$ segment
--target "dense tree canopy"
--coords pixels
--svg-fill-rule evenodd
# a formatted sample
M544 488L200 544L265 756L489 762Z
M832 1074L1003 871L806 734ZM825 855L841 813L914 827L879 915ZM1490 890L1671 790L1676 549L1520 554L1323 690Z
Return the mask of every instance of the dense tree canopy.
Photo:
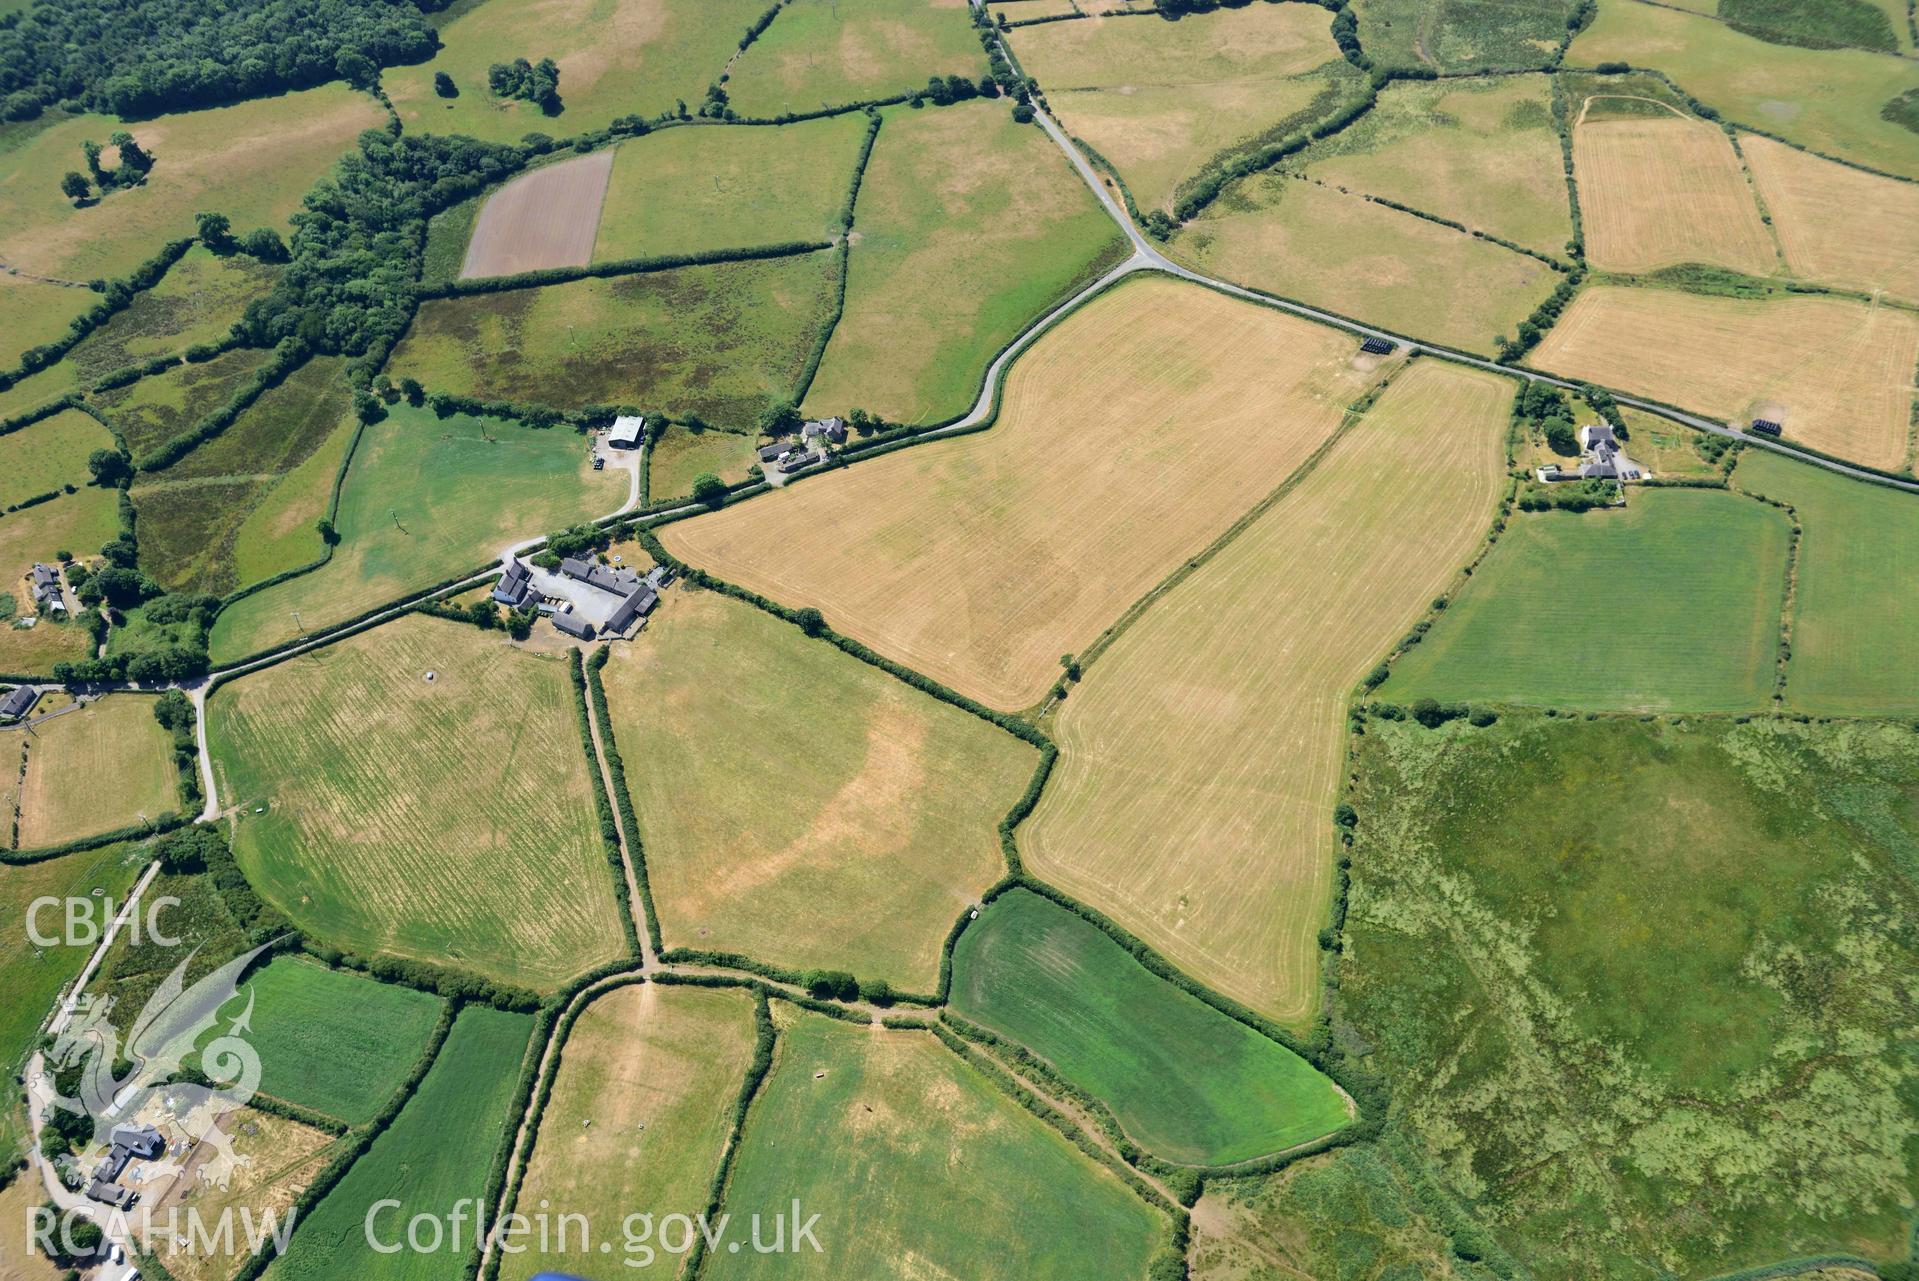
M407 0L62 0L38 3L0 19L0 119L31 119L48 107L64 103L126 116L140 116L261 96L347 77L359 62L378 67L426 59L438 43L421 10L439 6Z

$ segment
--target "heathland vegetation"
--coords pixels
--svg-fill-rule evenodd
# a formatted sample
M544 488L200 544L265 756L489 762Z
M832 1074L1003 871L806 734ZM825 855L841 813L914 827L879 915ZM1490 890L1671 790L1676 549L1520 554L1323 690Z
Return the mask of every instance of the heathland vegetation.
M715 1279L771 1275L874 1281L898 1276L901 1259L921 1260L929 1275L1079 1278L1095 1281L1142 1274L1166 1235L1165 1221L1114 1177L924 1032L868 1030L810 1014L784 1019L773 1068L752 1104L726 1196L729 1207L769 1214L797 1197L801 1205L836 1205L860 1224L821 1255L808 1250L773 1255L713 1253L705 1273Z
M1635 490L1626 508L1576 514L1560 511L1516 514L1485 561L1420 642L1397 661L1380 695L1404 704L1425 696L1444 701L1481 700L1586 709L1699 712L1760 710L1772 697L1793 523L1786 513L1765 503L1715 490Z
M748 504L662 530L675 554L790 605L817 606L834 626L992 706L1012 711L1037 701L1059 673L1059 655L1079 651L1163 575L1208 543L1322 442L1375 375L1351 368L1351 341L1336 332L1163 277L1128 281L1064 319L1017 359L1007 377L998 419L991 431L914 448L801 484L775 503ZM1250 388L1238 375L1258 367L1262 380ZM1242 465L1255 450L1260 466Z
M582 1214L593 1224L615 1224L637 1211L659 1218L701 1211L733 1126L736 1101L757 1049L753 1000L743 992L648 983L618 987L594 998L572 1024L518 1201L520 1213ZM567 1267L585 1274L604 1259L575 1234L552 1248L509 1257L499 1275L513 1281Z
M1918 961L1905 922L1919 905L1910 858L1919 739L1906 725L1508 717L1489 727L1368 719L1359 747L1353 884L1342 943L1339 1017L1375 1072L1393 1081L1397 1117L1427 1170L1505 1249L1544 1275L1624 1276L1654 1261L1671 1274L1697 1277L1830 1252L1888 1262L1906 1258L1910 1211L1909 1156L1919 1125L1910 1091L1913 995L1899 979Z
M572 409L586 405L633 403L736 427L751 426L768 407L794 398L802 372L832 316L838 258L819 252L764 260L731 262L453 298L426 303L391 359L392 374L414 378L432 391Z
M1003 873L995 826L1022 794L1037 762L1034 749L986 722L927 696L769 614L724 596L689 588L672 593L638 645L618 649L603 671L615 737L625 758L646 764L628 774L662 932L669 946L745 955L792 970L834 969L923 993L937 988L942 944L955 918Z
M224 800L237 807L235 856L259 891L318 941L363 956L386 955L452 965L510 985L548 989L621 954L623 944L614 877L602 853L566 668L558 659L527 654L467 625L410 617L222 685L208 703L208 733Z
M1060 762L1020 840L1030 870L1110 914L1188 973L1273 1018L1303 1024L1319 1002L1319 946L1334 878L1335 827L1346 700L1356 684L1468 561L1493 515L1511 387L1500 378L1423 360L1408 368L1289 492L1148 609L1089 665L1056 714ZM1449 436L1446 450L1430 447L1440 430Z
M1335 1087L1294 1052L1153 974L1097 925L1031 891L1016 888L995 899L961 934L953 950L951 1008L959 1015L1030 1050L1066 1079L1110 1107L1127 1135L1149 1153L1176 1163L1219 1166L1266 1156L1329 1134L1349 1122L1348 1108Z

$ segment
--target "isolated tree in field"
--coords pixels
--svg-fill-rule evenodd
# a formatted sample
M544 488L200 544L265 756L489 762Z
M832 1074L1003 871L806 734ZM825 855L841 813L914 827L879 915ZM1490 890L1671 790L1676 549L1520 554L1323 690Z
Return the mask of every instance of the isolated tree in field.
M692 486L692 497L697 501L716 508L723 503L727 492L727 486L720 478L711 473L702 473L694 479Z
M128 457L117 450L101 448L89 454L88 467L96 484L108 488L116 487L131 476L132 471Z
M202 212L196 215L198 238L207 248L217 254L229 254L239 247L232 234L230 220L226 215L215 212Z
M1025 124L1031 123L1034 119L1034 109L1029 105L1022 102L1013 107L1012 116L1016 123Z
M435 73L433 82L435 91L438 96L449 99L459 97L459 91L457 86L449 74L443 70Z
M68 171L61 180L61 192L77 205L85 201L91 193L91 185L87 177L77 171Z

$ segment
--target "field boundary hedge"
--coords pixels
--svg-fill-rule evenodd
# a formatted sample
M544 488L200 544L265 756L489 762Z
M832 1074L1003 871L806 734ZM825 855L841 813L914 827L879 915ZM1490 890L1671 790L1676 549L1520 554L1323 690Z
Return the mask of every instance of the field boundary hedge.
M631 801L631 793L610 712L601 673L611 656L610 646L601 645L585 666L587 691L601 727L601 747L615 791L613 802L618 811L625 837L626 862L638 887L650 944L657 955L664 950L659 919L651 890L641 831Z
M145 473L161 472L228 430L265 392L278 386L307 363L312 355L303 343L290 339L282 343L273 356L249 381L187 431L166 441L146 456L134 462L134 470Z
M92 309L71 321L66 335L23 352L13 369L0 373L0 391L10 390L17 383L60 362L71 350L135 301L140 295L156 286L195 243L195 237L188 236L168 242L155 255L139 265L127 277L107 283L101 291L102 301Z
M581 652L575 647L568 650L568 671L585 766L590 778L603 855L611 872L623 935L629 958L638 960L643 954L633 919L633 905L626 878L627 865L611 801L608 796L593 735L592 717L588 707L587 680Z
M709 1196L704 1210L707 1223L718 1222L734 1162L743 1140L749 1112L773 1066L777 1037L766 993L757 994L754 1011L756 1034L755 1050L732 1109L731 1126L709 1186ZM693 1247L681 1268L681 1277L697 1278L702 1270L706 1248L704 1236L696 1232Z
M175 831L189 824L189 819L179 813L167 813L146 823L131 825L49 846L25 850L0 850L0 866L28 866L122 842L141 840Z
M693 267L800 256L835 247L831 241L791 241L758 246L715 250L702 253L631 258L577 267L550 268L500 276L456 280L433 285L416 286L415 301L426 302L573 283L585 279L650 274Z
M823 329L796 381L792 401L794 405L802 403L810 390L831 340L843 318L851 261L851 234L854 224L857 200L863 180L883 119L879 111L868 108L869 123L856 159L846 198L839 213L840 234L837 240L838 267L832 316Z

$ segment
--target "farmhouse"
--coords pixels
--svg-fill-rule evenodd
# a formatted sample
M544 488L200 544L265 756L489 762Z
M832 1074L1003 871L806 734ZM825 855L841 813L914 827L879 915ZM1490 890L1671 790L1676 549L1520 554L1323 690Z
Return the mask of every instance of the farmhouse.
M833 443L843 443L846 438L846 427L843 419L836 416L821 420L809 420L802 424L801 435L804 441L817 441L823 438Z
M498 585L491 594L493 600L510 608L518 608L526 599L530 590L530 572L524 563L514 557L509 563Z
M136 1124L119 1124L111 1130L110 1141L114 1148L124 1148L133 1156L143 1159L154 1159L160 1156L164 1150L164 1141L159 1131L153 1126Z
M0 704L0 719L9 722L20 720L28 714L39 698L39 691L23 686L13 689Z
M1576 471L1567 471L1554 463L1538 468L1535 474L1541 483L1550 483L1589 479L1599 479L1626 482L1643 480L1645 476L1644 469L1620 450L1616 434L1608 424L1594 424L1579 428L1578 437L1585 460Z
M555 628L567 635L580 640L592 640L595 633L593 626L578 616L569 612L555 612L551 616Z
M624 450L637 449L644 436L645 419L640 416L619 416L615 420L608 434L607 443L610 448Z
M62 613L66 611L59 573L55 567L40 563L35 563L30 574L34 599L38 605L52 612Z

